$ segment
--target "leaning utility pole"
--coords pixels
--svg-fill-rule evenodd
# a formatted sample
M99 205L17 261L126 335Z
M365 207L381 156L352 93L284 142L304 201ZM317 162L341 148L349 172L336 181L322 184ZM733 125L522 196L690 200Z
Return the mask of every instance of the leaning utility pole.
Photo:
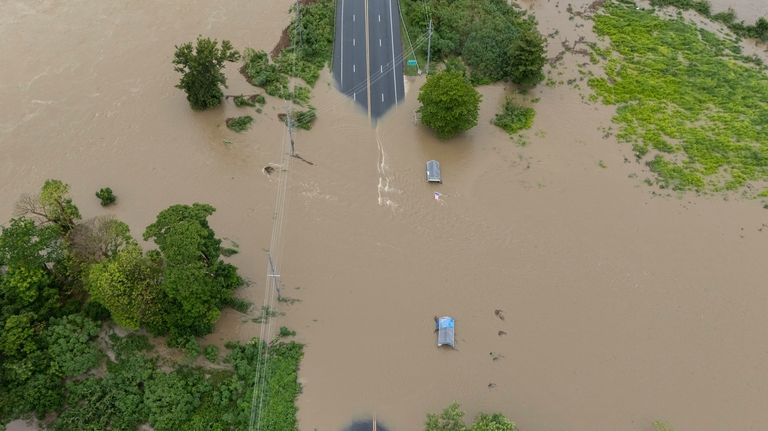
M428 32L428 49L427 56L426 73L428 76L429 72L430 65L431 51L431 47L432 25L432 20L430 17Z
M290 155L295 157L295 147L293 133L293 114L292 107L289 106L288 113L286 116L286 121L289 134L291 149Z

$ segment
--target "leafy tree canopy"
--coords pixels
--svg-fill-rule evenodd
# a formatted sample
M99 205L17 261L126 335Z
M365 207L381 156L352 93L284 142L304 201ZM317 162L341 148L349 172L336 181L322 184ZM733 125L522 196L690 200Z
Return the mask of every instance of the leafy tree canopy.
M62 230L56 225L37 226L33 220L24 217L12 219L8 227L0 227L0 266L36 268L47 269L47 265L56 263L63 256L63 246L61 240Z
M131 235L127 224L110 216L100 216L88 220L75 226L69 235L70 248L73 255L81 262L90 263L101 261L115 256L121 249L137 244Z
M454 402L439 414L428 414L425 427L425 431L519 431L514 423L499 413L490 414L482 413L476 418L474 423L469 426L465 425L464 418L464 413L460 408L459 404Z
M542 71L543 67L546 62L545 53L546 46L545 41L541 35L532 23L530 27L523 27L516 38L508 45L508 61L505 74L508 79L515 83L528 86L533 86L543 80L544 76Z
M163 332L164 325L162 308L164 296L160 288L162 266L160 260L144 255L138 245L132 244L119 252L111 259L92 265L87 273L86 287L93 299L106 307L116 323L126 328L135 330L145 325L154 332Z
M211 331L220 314L219 309L230 302L233 290L242 284L242 279L238 276L234 267L221 261L221 240L217 238L206 220L215 210L211 205L196 203L192 205L174 205L163 211L157 216L156 222L148 226L144 234L144 240L152 239L158 244L164 263L164 268L161 286L170 301L165 311L169 329L173 336L202 335Z
M46 338L49 353L53 361L53 366L57 373L63 376L77 376L96 366L101 358L101 353L92 340L99 334L99 324L81 315L75 314L58 319L53 319L46 332Z
M461 410L459 404L454 402L439 414L430 413L427 416L425 431L466 431L468 430L464 422L464 417L465 413Z
M503 0L431 0L427 9L420 0L405 0L400 3L409 28L419 33L425 30L431 16L433 24L433 30L431 48L432 59L444 61L460 55L470 68L470 77L473 84L484 84L501 80L508 80L517 84L534 85L541 80L544 61L545 40L538 32L534 18L528 15L513 3ZM419 47L426 54L426 45Z
M421 114L421 121L426 125L434 130L440 138L450 138L477 125L478 112L481 96L471 85L461 73L450 71L444 71L434 75L430 75L420 91L418 98L421 103L419 110Z
M176 71L183 74L177 87L187 92L187 99L193 109L203 110L218 106L223 98L222 86L226 87L226 78L223 72L224 63L239 61L240 55L232 46L229 40L222 41L220 47L218 41L198 36L196 44L188 43L177 46L173 61Z

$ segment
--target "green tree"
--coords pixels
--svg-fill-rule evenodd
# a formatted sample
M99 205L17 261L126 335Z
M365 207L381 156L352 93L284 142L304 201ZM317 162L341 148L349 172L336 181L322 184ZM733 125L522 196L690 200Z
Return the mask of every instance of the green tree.
M482 413L476 419L471 428L471 431L518 431L516 425L511 421L502 415L497 413L493 414L488 414Z
M521 29L521 31L508 46L508 64L505 76L511 81L518 84L529 86L533 86L543 80L544 76L542 71L543 67L546 62L545 53L545 41L541 34L536 30L535 23L531 21L529 26Z
M101 189L94 194L100 201L101 206L108 206L112 204L116 201L116 197L113 193L112 189L108 187Z
M48 351L53 363L53 367L56 373L63 376L77 376L96 366L102 357L101 353L92 340L99 334L99 326L96 322L77 314L72 314L59 319L53 319L46 331L45 337L48 345Z
M145 240L153 239L158 246L164 262L161 287L168 299L165 315L172 336L203 335L211 331L220 314L220 308L231 302L233 290L242 284L242 280L237 274L235 267L221 261L221 240L217 238L206 220L215 210L211 205L196 203L191 206L187 205L174 205L158 214L156 222L148 226L143 236Z
M460 408L458 403L454 402L445 409L439 414L435 414L431 413L427 415L425 431L468 431L468 430L464 423L464 413Z
M478 112L481 96L471 85L460 72L444 71L434 75L430 75L420 91L418 99L422 105L419 109L422 123L433 129L441 139L450 138L477 125Z
M202 110L217 106L221 103L223 96L221 86L226 87L226 78L223 72L224 63L239 61L240 55L232 46L229 40L223 40L220 47L218 41L198 36L195 46L190 42L177 46L173 61L176 71L182 74L181 80L176 87L186 91L187 99L193 109Z
M132 245L136 245L136 241L132 238L128 225L112 216L99 216L78 224L69 234L69 244L71 253L81 262L90 263L102 261L113 257L120 251Z
M460 408L459 404L455 402L438 414L428 414L425 427L425 431L518 431L516 425L511 421L499 413L490 414L482 413L476 418L474 423L469 427L465 425L464 418L464 413Z
M46 270L61 259L64 253L64 249L61 239L62 232L57 225L49 225L37 226L33 220L21 217L12 219L7 227L0 226L0 266L5 266L9 268L22 266L30 268L34 267Z
M81 218L79 210L74 204L69 194L69 185L59 180L49 179L44 182L39 195L35 196L27 195L23 195L16 205L16 211L18 215L25 216L29 215L36 217L44 223L52 223L58 225L65 233L70 231Z
M145 400L149 414L149 421L156 431L174 431L183 429L198 406L204 393L210 391L211 387L196 374L175 371L171 373L158 372L153 379L146 384Z
M30 312L26 312L21 314L8 316L5 320L3 329L0 335L0 351L4 356L22 358L40 349L36 340L36 333L40 329L35 327L36 315Z
M507 48L516 38L517 30L513 23L503 18L498 18L486 22L478 23L475 27L475 31L470 33L462 51L462 56L466 63L471 69L470 77L473 83L477 85L487 84L504 79L509 68L509 54Z
M136 330L145 325L153 332L164 332L164 319L162 309L162 303L165 297L160 289L162 266L158 259L143 254L139 246L134 243L119 251L110 259L91 265L86 276L85 285L93 300L99 302L107 308L116 323L128 329Z

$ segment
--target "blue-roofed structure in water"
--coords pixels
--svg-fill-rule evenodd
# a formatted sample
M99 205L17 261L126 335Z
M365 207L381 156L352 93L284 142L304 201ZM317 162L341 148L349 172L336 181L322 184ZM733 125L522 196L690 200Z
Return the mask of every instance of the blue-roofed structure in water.
M449 316L443 316L436 319L436 323L438 336L437 343L438 347L443 346L449 346L455 349L455 322L453 318Z

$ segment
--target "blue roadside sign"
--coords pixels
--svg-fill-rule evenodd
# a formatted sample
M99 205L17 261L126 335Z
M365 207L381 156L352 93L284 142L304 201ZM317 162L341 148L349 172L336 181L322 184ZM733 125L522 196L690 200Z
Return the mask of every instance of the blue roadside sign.
M407 60L407 65L410 66L415 66L417 65L417 61L414 59L411 59Z

